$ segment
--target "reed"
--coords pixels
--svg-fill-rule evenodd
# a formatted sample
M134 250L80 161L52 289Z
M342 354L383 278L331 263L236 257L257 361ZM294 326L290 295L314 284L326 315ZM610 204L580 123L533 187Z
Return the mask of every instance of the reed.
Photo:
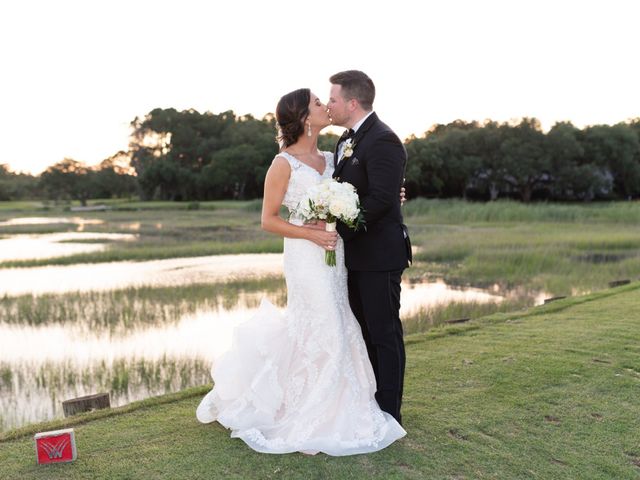
M276 304L282 306L287 302L284 281L281 277L266 277L249 280L236 280L211 284L192 284L167 287L132 287L124 289L108 291L76 292L63 294L25 295L14 297L5 296L0 298L0 322L11 324L35 326L56 324L82 326L89 331L104 329L114 332L124 332L135 327L161 325L176 323L185 315L201 310L217 311L221 307L230 308L238 303L240 296L247 293L256 292L267 295ZM257 295L253 302L257 305L261 299Z

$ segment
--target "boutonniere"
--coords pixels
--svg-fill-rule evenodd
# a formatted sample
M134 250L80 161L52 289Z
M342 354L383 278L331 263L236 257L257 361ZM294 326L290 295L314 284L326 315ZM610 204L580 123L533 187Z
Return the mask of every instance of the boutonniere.
M343 158L349 158L352 156L355 145L356 144L353 144L351 137L345 141L345 142L343 150Z

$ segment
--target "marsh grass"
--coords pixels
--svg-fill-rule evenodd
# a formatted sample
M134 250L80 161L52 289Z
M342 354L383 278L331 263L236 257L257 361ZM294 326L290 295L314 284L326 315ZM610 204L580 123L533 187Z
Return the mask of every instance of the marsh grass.
M129 329L148 326L157 326L176 323L186 315L202 310L216 311L221 308L231 310L237 305L241 296L248 307L257 307L262 297L268 293L270 300L279 307L285 307L287 299L285 282L282 277L275 276L249 280L233 281L210 284L194 284L165 287L133 287L120 290L55 294L10 296L0 297L0 321L9 324L35 326L55 324L81 326L88 331L103 330L126 333ZM455 319L470 317L475 318L496 312L511 311L532 305L535 299L533 292L523 291L505 292L506 300L497 303L467 302L459 301L423 308L402 319L406 335L426 330Z
M19 212L46 211L50 210L48 206L42 202L38 201L0 201L0 212L4 214L5 213Z
M636 279L640 270L640 205L636 202L618 202L591 204L523 204L516 202L471 203L458 200L433 200L417 199L408 202L404 207L405 220L410 229L413 243L417 250L414 266L405 272L406 278L441 278L450 284L487 287L497 284L505 288L524 286L532 290L544 290L554 295L574 294L604 288L608 282L624 278ZM245 253L277 253L282 251L282 240L260 229L260 200L242 202L201 202L199 210L188 210L185 203L112 201L107 202L114 210L103 212L87 212L87 217L103 220L103 224L83 226L84 231L136 233L139 240L132 242L112 242L106 251L46 259L2 262L0 267L20 267L128 260L135 261L180 257ZM77 226L66 224L52 225L16 226L0 228L0 234L73 230ZM53 210L50 215L61 215Z
M62 401L97 392L109 392L112 406L119 406L133 401L177 391L210 382L210 361L199 358L173 358L165 355L157 359L137 358L118 358L86 363L71 361L24 362L8 364L0 363L0 392L5 392L0 398L0 432L36 421L40 421L63 416Z
M128 210L132 211L149 210L185 210L194 209L194 204L197 204L199 209L214 210L219 207L225 209L242 209L257 202L261 205L261 200L231 201L223 200L194 202L158 201L140 201L136 199L96 199L87 201L87 206L104 206L111 210ZM43 201L0 201L0 212L16 212L20 213L27 212L51 212L55 213L70 212L75 215L84 213L90 215L97 212L72 212L70 208L82 206L79 201L57 202Z
M88 238L84 239L78 238L76 239L60 240L55 243L68 244L108 244L121 242L122 240L118 239L108 238Z
M103 212L86 212L86 218L102 220L101 224L88 224L80 226L73 224L17 225L0 227L0 235L24 233L36 234L73 231L108 233L133 233L137 235L137 241L117 241L109 244L109 248L101 252L76 254L67 256L41 259L4 261L0 263L0 268L27 267L50 265L69 265L79 263L98 263L118 261L142 261L169 258L248 253L281 253L283 248L282 239L263 231L260 226L260 211L254 209L255 202L207 202L206 209L193 210L181 209L164 209L165 201L143 210L115 210ZM78 216L78 212L72 212L70 216ZM55 216L60 217L60 213L54 212Z
M414 266L404 272L407 279L440 278L451 284L486 287L497 284L506 289L522 286L534 290L544 290L553 295L575 294L604 288L611 280L638 278L640 270L640 205L636 202L619 202L584 204L555 204L541 203L526 205L511 201L474 203L457 200L433 200L417 199L408 202L403 209L416 251ZM84 231L136 233L139 240L132 242L112 242L106 251L46 259L2 262L0 267L20 267L129 260L136 261L180 257L245 253L278 253L282 251L282 240L260 229L260 199L243 202L224 201L200 202L199 210L188 210L188 203L112 201L105 202L115 210L103 212L87 212L86 216L103 220L103 224L83 226ZM0 228L0 234L69 230L77 226L60 224L52 226L17 226ZM53 210L50 215L61 215Z
M636 202L618 202L587 204L553 204L541 203L526 205L511 201L474 203L457 200L432 200L418 199L407 202L403 209L416 251L414 265L405 271L405 279L442 279L452 285L486 287L497 285L503 289L524 288L530 291L546 291L551 295L573 295L605 288L609 282L621 279L636 279L640 274L640 204ZM280 253L283 240L260 230L260 199L244 202L222 201L200 203L198 210L188 210L188 203L112 201L103 202L115 209L104 212L87 212L86 217L103 220L102 224L83 226L84 231L128 233L137 233L137 241L112 242L105 251L54 258L2 262L0 267L21 267L121 261L136 261L221 254L260 253ZM18 226L36 232L78 228L67 223L51 226ZM0 228L0 234L14 233L14 227ZM61 215L57 210L50 215Z
M209 381L210 361L205 361L187 345L168 339L169 348L161 343L155 348L140 341L123 353L116 347L131 341L132 336L153 335L173 326L193 315L205 315L222 310L257 308L264 296L280 308L287 302L284 281L281 277L270 277L246 281L234 281L211 284L195 284L170 287L138 287L112 291L20 296L0 298L0 324L13 326L26 332L31 328L48 327L55 340L60 331L65 337L77 340L78 350L65 356L40 358L36 347L25 345L31 356L0 363L0 429L12 428L62 415L61 400L100 391L109 391L114 405L183 389Z
M513 298L508 298L501 302L452 301L447 303L421 308L409 316L402 319L403 327L405 336L426 331L448 323L461 323L499 312L512 312L523 308L532 306L534 300L531 296L523 295Z
M527 204L509 200L503 200L492 202L469 202L455 199L451 200L429 199L419 198L407 202L403 208L405 219L412 223L413 219L418 219L422 222L459 224L468 223L501 223L524 222L547 223L605 223L640 224L640 201L590 203L578 204L548 203L544 202Z
M104 200L92 200L88 205L104 205L114 210L127 211L160 210L212 210L221 209L226 210L233 209L237 210L252 209L256 203L261 207L262 202L261 199L251 200L236 200L194 201L181 202L169 201L142 201L123 199L108 199Z
M284 279L280 277L266 277L252 280L238 280L209 284L191 284L166 287L133 287L119 290L57 294L10 296L0 297L0 321L8 324L33 326L57 324L82 326L89 331L100 329L123 332L135 327L164 325L178 322L184 316L204 309L215 311L220 308L231 309L237 304L241 295L253 292L268 292L276 305L283 306L286 302L286 293ZM259 298L254 298L255 306L259 304Z
M112 242L109 246L114 248L97 252L77 254L61 257L25 260L19 260L0 262L0 268L20 268L53 265L71 265L81 263L101 263L123 261L143 261L185 257L193 257L215 255L225 255L249 253L282 253L283 249L282 239L265 239L260 241L246 240L231 240L223 242L194 242L190 243L170 242Z
M80 365L70 362L46 362L35 367L26 364L19 368L13 367L10 381L19 389L33 391L37 390L63 392L63 396L80 396L83 391L100 390L108 391L115 396L123 396L129 399L135 396L139 398L175 391L206 382L210 379L210 362L197 358L171 358L164 356L156 360L141 358L119 358L108 362L104 361L94 364ZM0 365L0 371L7 366ZM134 386L136 394L132 394Z
M17 235L24 234L35 235L42 234L61 233L78 231L78 226L71 223L52 223L50 224L22 225L0 226L0 232L4 235Z
M605 288L610 281L621 279L636 279L640 274L640 223L633 220L640 217L640 205L631 202L596 206L569 205L538 205L526 206L509 202L489 204L416 200L407 204L406 221L410 226L412 241L419 251L414 255L415 265L405 273L412 277L443 278L451 284L487 287L497 284L506 289L522 286L535 290L547 291L554 295L569 295Z

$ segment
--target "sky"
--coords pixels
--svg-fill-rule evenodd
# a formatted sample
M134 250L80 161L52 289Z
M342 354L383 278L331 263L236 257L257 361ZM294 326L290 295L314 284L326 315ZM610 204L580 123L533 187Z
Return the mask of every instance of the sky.
M8 164L12 170L36 174L66 157L93 165L129 146L130 122L156 108L193 109L218 113L232 109L237 115L251 114L259 118L274 110L279 97L295 88L308 87L324 101L328 100L329 76L343 69L364 70L376 84L375 112L403 138L413 134L420 136L433 125L458 119L507 121L527 116L540 119L545 130L558 121L572 121L575 125L612 124L640 116L640 69L637 28L640 6L638 0L412 0L234 1L94 0L8 0L0 3L0 164Z

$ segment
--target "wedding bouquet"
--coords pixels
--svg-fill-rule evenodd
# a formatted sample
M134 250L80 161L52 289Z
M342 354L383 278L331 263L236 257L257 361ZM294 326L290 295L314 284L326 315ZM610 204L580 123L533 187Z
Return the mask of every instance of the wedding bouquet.
M339 220L344 223L350 228L357 230L364 224L363 212L360 206L359 199L354 186L346 182L338 182L331 178L325 180L309 189L306 196L300 202L294 213L305 221L322 220L326 222L326 231L336 231L336 221ZM336 255L334 250L326 250L325 259L327 265L336 266Z

